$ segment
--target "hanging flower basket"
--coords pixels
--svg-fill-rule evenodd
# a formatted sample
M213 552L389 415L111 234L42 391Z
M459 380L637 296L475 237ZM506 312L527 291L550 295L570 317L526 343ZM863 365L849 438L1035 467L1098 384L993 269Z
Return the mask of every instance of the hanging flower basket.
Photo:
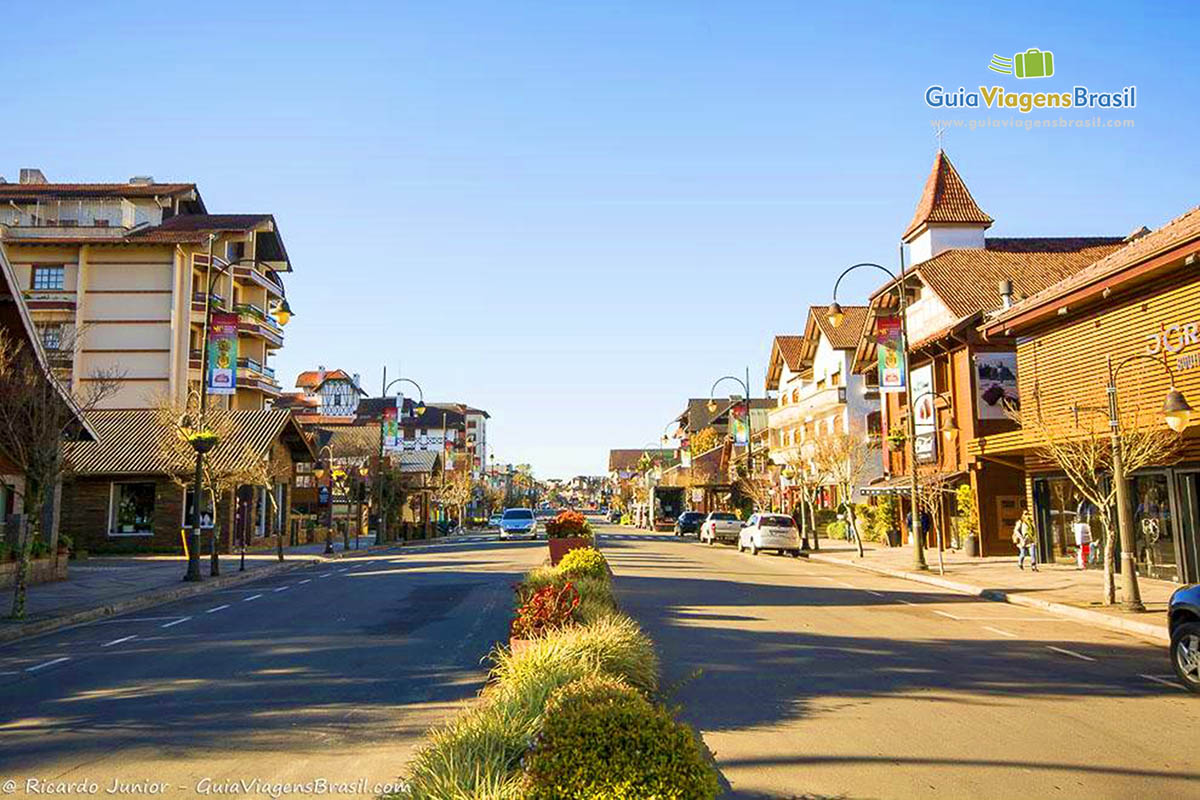
M195 451L202 454L210 451L218 444L219 440L216 434L209 430L201 430L197 431L191 431L186 434L186 438L188 442Z

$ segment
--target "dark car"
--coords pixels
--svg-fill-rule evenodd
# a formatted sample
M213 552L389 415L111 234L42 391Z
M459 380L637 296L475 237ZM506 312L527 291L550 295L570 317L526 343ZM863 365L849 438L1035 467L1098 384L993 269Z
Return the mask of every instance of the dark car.
M619 523L622 518L622 512L617 509L613 509L609 514L608 519L610 523Z
M1177 675L1187 689L1195 693L1200 693L1200 583L1175 590L1168 603L1168 613L1170 636L1170 656L1173 667Z
M686 511L679 516L675 523L674 530L676 536L693 535L698 535L701 524L704 522L706 516L703 512L690 511Z

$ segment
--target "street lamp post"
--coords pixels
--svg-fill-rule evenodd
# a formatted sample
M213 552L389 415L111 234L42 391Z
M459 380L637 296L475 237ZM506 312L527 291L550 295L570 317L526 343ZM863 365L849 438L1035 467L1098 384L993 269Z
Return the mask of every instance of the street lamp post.
M907 299L903 282L891 271L881 265L871 262L860 262L845 269L834 284L832 301L827 310L827 320L835 329L842 324L844 317L843 311L837 301L837 290L842 280L851 272L859 268L868 267L881 271L897 284L898 298L898 309L901 322L901 335L903 342L903 358L905 393L908 407L907 436L909 442L910 500L914 524L910 532L913 541L914 569L923 571L928 569L924 554L923 536L918 529L919 490L916 468L916 453L913 390L911 383L911 369L908 350L907 313ZM903 259L901 254L901 278L903 275Z
M334 496L333 451L329 445L323 445L318 454L320 458L326 452L330 453L328 462L319 460L313 471L314 476L320 483L323 479L327 470L330 474L327 519L327 527L324 552L327 555L333 554L334 550L332 542L332 532L334 524Z
M1167 373L1170 383L1162 411L1164 421L1173 432L1180 433L1188 426L1192 410L1183 394L1175 387L1174 374L1167 363L1147 354L1133 354L1114 365L1112 358L1107 358L1108 382L1106 387L1107 409L1085 409L1105 412L1109 421L1112 452L1112 469L1117 509L1118 532L1121 548L1122 609L1132 612L1144 612L1145 608L1141 600L1136 570L1135 549L1136 545L1126 480L1116 381L1121 369L1130 362L1137 360L1148 360L1162 367ZM1075 406L1077 412L1083 407Z
M384 452L384 426L381 418L378 448L378 478L376 482L375 492L378 516L377 529L379 533L377 543L383 542L386 538L386 522L384 518L383 499L383 481L382 476ZM386 383L386 368L384 369L385 383L382 394L386 404L388 393L395 384L402 383L408 383L416 387L419 394L418 405L413 409L417 416L422 416L426 410L422 388L416 381L403 377L396 378ZM400 416L403 410L402 408L397 408L397 427L401 424Z
M747 456L747 476L753 472L753 440L751 404L750 391L747 373L747 380L732 376L725 376L716 380L710 389L710 397L706 406L710 413L715 413L718 407L715 398L715 392L717 385L726 380L732 380L741 386L744 391L744 400L746 404Z
M359 538L361 533L362 510L362 506L369 473L369 466L365 463L359 467L358 472L357 489L355 495L356 502L355 529L355 542L354 549L358 550L360 546Z
M950 412L948 424L941 429L944 436L948 441L958 434L958 428L954 417L953 406L953 399L948 392L938 392L930 390L917 395L913 399L912 409L916 409L925 397L932 397L934 404L934 414L936 418L937 404L938 400L942 400ZM941 521L937 520L938 573L944 575L943 539ZM913 512L913 523L911 527L914 531L920 528L920 518L915 506ZM916 470L915 457L916 450L914 441L914 462L913 469ZM925 535L922 530L921 535Z
M228 261L214 255L215 235L210 235L208 239L207 258L207 290L205 294L199 367L201 375L199 397L199 411L198 430L204 430L208 396L207 353L208 330L211 320L211 300L217 279L223 274L231 274L234 266L245 263L262 265L270 269L266 263L254 258L245 258ZM204 455L212 445L202 448L193 443L196 455L193 491L193 504L191 546L188 550L188 564L184 580L194 582L200 581L201 518ZM281 301L272 312L280 326L285 326L293 315L280 283ZM218 573L215 534L216 528L214 519L214 535L212 559L212 574ZM214 498L214 516L216 511Z

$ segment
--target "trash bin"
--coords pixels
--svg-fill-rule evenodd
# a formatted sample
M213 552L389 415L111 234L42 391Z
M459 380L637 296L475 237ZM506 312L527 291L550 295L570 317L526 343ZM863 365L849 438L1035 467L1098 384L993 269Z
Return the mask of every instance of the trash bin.
M901 547L901 536L900 531L893 529L889 529L887 534L888 542L890 547Z

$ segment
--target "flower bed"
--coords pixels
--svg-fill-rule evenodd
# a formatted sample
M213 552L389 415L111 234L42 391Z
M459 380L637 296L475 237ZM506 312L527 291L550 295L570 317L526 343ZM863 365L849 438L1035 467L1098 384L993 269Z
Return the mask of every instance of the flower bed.
M552 566L557 565L567 553L573 550L592 547L594 542L591 526L582 513L571 511L562 511L545 525Z
M513 634L521 632L520 647L498 647L492 654L493 668L486 686L473 706L432 732L409 767L405 800L553 798L584 800L654 798L665 800L708 800L718 793L716 771L700 738L657 699L659 664L652 643L634 620L617 610L607 563L597 550L572 551L559 567L541 567L528 574L517 588Z

